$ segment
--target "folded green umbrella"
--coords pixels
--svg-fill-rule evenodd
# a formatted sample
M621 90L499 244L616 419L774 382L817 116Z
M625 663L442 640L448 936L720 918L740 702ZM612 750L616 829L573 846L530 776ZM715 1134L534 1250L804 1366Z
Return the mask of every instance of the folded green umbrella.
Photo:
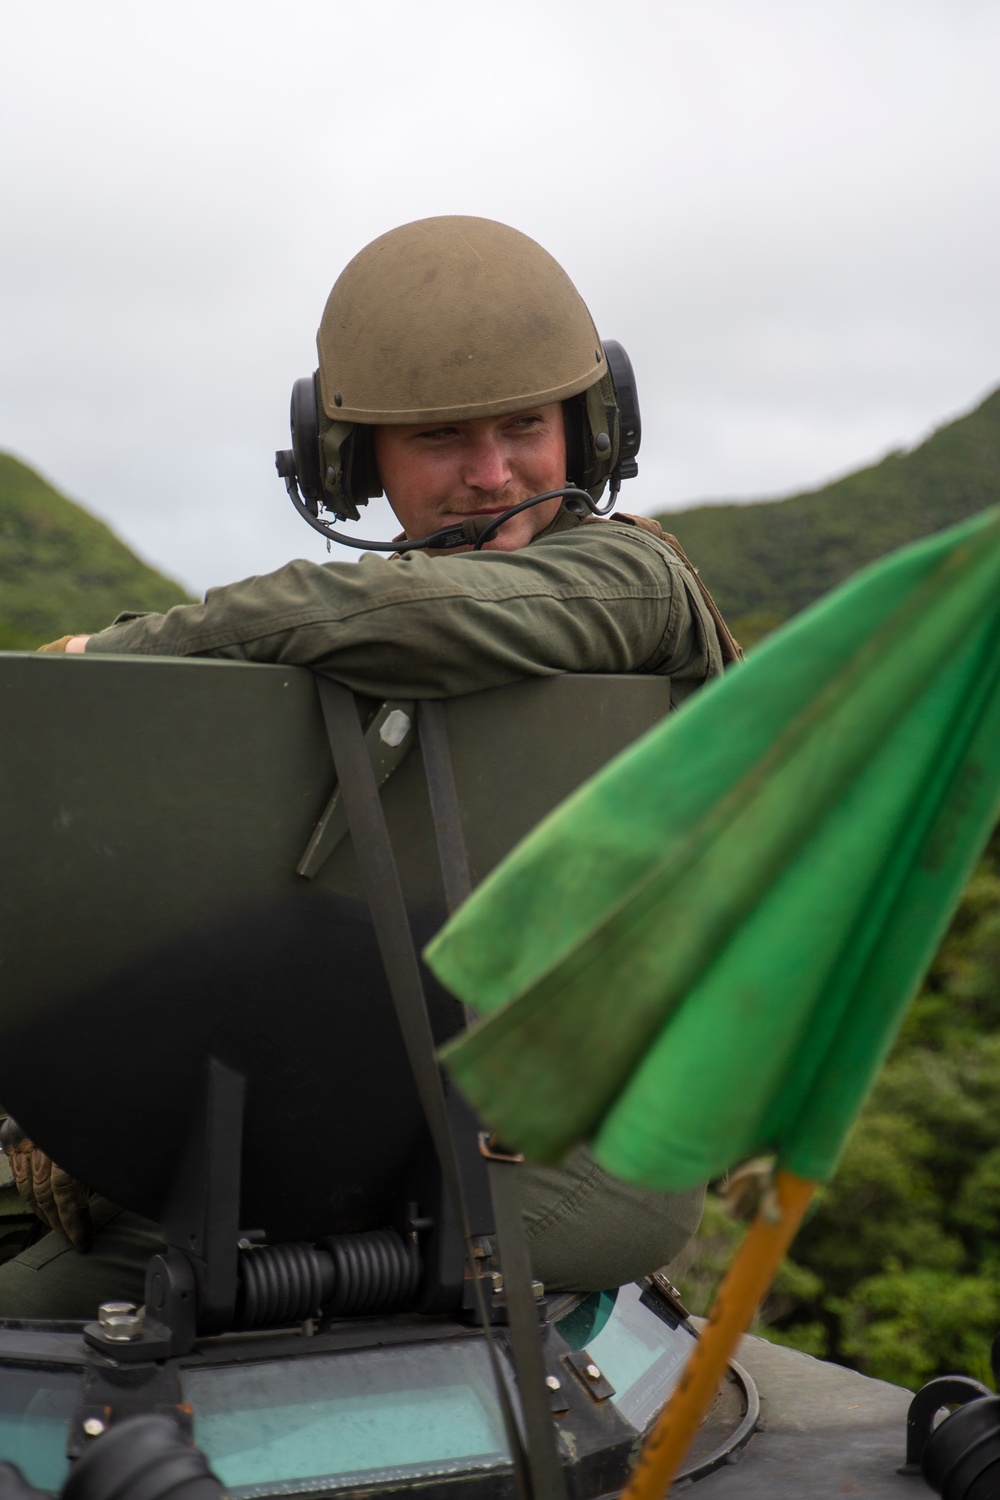
M613 1174L666 1191L694 1186L747 1156L773 1151L785 1169L810 1180L830 1177L850 1126L1000 811L1000 509L883 559L806 612L605 768L541 824L477 890L430 945L426 960L444 983L485 1018L444 1050L445 1062L462 1089L503 1141L539 1161L557 1162L582 1139Z

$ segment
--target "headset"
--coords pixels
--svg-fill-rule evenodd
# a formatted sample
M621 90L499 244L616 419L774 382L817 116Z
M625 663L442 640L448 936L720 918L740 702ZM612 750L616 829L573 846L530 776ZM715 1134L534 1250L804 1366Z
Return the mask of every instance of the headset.
M606 374L589 389L562 402L566 442L568 486L528 498L500 514L466 520L417 539L389 542L357 538L338 530L320 514L326 511L338 521L360 520L360 507L383 493L374 458L373 427L364 424L341 422L327 418L320 398L318 373L295 381L292 390L290 416L292 448L275 453L275 467L296 510L309 525L330 541L360 549L403 553L420 549L450 549L468 545L479 551L506 521L523 510L559 496L573 514L607 515L615 506L622 481L637 475L641 425L634 373L630 359L620 343L605 340ZM607 502L598 504L606 486L611 489Z

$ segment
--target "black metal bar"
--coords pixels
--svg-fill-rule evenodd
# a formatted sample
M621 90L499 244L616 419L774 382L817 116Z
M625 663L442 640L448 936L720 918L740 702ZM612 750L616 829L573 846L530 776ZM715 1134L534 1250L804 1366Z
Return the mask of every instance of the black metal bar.
M410 1064L449 1195L460 1226L471 1281L487 1343L520 1495L527 1500L546 1500L532 1495L531 1478L496 1351L489 1334L489 1318L465 1206L462 1175L452 1135L442 1079L437 1062L423 987L395 859L353 695L345 687L328 679L317 679L318 692L352 838L384 966Z
M527 1458L535 1500L564 1500L566 1489L554 1424L531 1268L521 1209L519 1160L487 1149L489 1188L493 1206L504 1283L507 1314L527 1441ZM444 708L440 702L422 701L418 707L419 736L447 906L452 913L471 893L472 881L449 743Z

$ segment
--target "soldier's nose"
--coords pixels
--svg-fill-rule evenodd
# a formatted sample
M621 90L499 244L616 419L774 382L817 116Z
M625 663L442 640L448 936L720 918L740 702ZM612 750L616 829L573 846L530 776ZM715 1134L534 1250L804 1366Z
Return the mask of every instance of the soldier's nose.
M491 436L481 436L470 448L463 476L464 480L470 487L489 492L499 491L511 479L511 467L502 443Z

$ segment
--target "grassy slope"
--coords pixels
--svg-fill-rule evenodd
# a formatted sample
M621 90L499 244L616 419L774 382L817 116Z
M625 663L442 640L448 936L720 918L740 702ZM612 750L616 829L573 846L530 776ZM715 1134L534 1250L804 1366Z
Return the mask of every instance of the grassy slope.
M162 610L189 600L185 590L136 558L109 528L57 492L37 474L11 455L0 454L0 649L31 649L62 634L93 631L109 623L121 609Z
M933 532L1000 501L1000 394L997 390L973 412L940 429L912 452L891 454L882 461L823 488L778 501L704 506L658 516L662 526L676 534L702 574L738 636L748 643L878 557L903 544Z

